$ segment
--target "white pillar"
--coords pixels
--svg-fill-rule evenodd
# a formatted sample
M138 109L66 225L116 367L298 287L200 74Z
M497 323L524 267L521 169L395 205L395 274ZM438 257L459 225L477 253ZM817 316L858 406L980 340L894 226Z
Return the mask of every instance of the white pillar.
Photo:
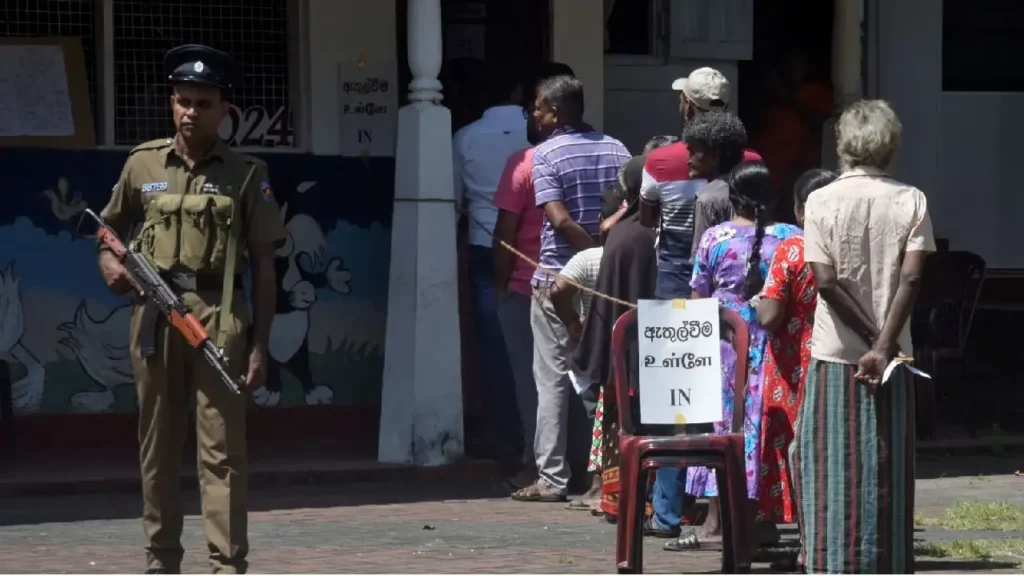
M399 110L396 161L395 205L393 213L388 312L378 456L380 462L429 466L451 463L464 456L460 342L452 156L451 117L449 110L439 104L442 98L438 77L442 63L442 33L440 0L408 0L408 57L413 78L410 84L410 104Z

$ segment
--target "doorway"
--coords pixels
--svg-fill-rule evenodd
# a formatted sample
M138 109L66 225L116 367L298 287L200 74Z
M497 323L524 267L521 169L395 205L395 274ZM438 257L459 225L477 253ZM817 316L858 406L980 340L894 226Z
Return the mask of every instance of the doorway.
M522 75L550 59L550 0L518 0L514 2L487 2L483 0L442 0L443 53L444 57L440 78L443 88L444 104L452 112L453 132L477 118L483 110L482 91L483 72L489 67L497 66L509 70L510 74ZM407 104L408 85L411 80L407 54L407 0L397 0L396 13L397 50L399 59L399 83L402 89L401 105Z
M442 22L443 61L439 79L442 84L443 104L451 112L453 133L481 116L486 105L484 94L485 71L496 66L521 79L550 59L550 0L487 1L483 0L441 0ZM466 455L476 458L492 457L484 435L479 391L481 386L475 335L475 317L468 275L468 221L463 217L457 236L459 280L459 296L465 442ZM407 43L407 14L408 0L396 0L396 37L399 69L400 101L402 105L408 104L408 86L412 79L408 64Z
M823 166L822 148L827 120L833 114L835 98L832 83L832 47L834 2L818 0L792 0L788 2L754 2L753 58L738 63L739 91L737 112L747 128L751 146L761 154L773 174L775 193L772 215L779 221L794 222L792 190L796 178L807 169Z

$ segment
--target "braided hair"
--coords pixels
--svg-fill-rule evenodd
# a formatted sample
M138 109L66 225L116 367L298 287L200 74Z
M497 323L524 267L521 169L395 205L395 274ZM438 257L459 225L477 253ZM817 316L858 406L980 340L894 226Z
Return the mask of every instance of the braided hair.
M730 171L727 177L730 200L736 215L754 221L756 228L754 243L747 261L747 269L743 287L744 298L748 300L757 295L763 286L765 279L761 269L761 250L766 228L770 222L767 205L771 198L773 186L770 174L766 166L761 162L742 162Z

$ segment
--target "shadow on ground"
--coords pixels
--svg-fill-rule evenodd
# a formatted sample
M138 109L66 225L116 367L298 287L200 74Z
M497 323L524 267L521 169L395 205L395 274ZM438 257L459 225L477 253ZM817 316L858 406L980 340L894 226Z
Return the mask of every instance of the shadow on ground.
M430 482L370 482L343 484L320 484L258 489L250 491L250 512L301 509L312 509L428 502L481 500L507 497L508 493L495 481L434 481ZM135 519L141 517L142 507L141 497L133 494L85 494L60 496L32 496L0 499L0 526L93 520ZM183 491L186 515L195 515L201 512L198 489L192 487Z
M988 454L936 456L928 454L918 454L916 476L918 480L946 478L968 477L1012 474L1016 470L1024 468L1024 455L1014 454L992 455Z

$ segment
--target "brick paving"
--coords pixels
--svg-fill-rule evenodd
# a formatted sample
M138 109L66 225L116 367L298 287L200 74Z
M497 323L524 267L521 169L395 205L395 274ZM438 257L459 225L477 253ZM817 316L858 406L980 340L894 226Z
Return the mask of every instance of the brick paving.
M513 503L488 481L439 480L430 482L369 482L352 484L275 487L253 490L250 518L251 571L255 573L393 572L410 573L614 573L614 527L584 513L564 510L561 505ZM27 496L0 499L0 573L136 573L143 569L143 538L137 494L88 494L63 496ZM960 498L992 500L1021 500L1022 479L1007 475L935 477L918 481L918 510L933 516ZM645 548L645 571L660 573L720 572L720 552L671 553L661 550L662 540L648 539ZM204 538L196 491L190 491L183 543L186 549L183 571L194 573L208 572ZM1011 564L971 563L919 559L918 572L1018 572ZM949 539L955 534L921 531L921 539ZM767 564L755 564L755 572L768 572Z

